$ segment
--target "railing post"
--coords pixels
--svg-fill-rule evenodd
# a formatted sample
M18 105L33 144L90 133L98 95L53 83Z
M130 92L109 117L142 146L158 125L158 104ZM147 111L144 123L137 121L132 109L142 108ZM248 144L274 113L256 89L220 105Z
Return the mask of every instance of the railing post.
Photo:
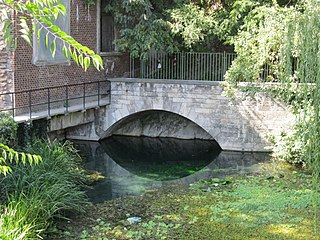
M32 108L31 104L32 106L31 99L31 91L29 91L29 117L31 121L32 113L31 110L32 112Z
M15 113L15 100L14 99L15 97L13 93L11 94L12 104L12 115L14 119Z
M98 105L100 108L100 81L98 81Z
M131 53L129 53L129 77L132 78L132 60Z
M68 94L68 85L66 85L66 95L65 108L67 114L68 112L68 104L69 106L68 97L69 97Z
M85 96L86 98L85 93L86 87L85 89L86 83L83 83L83 110L85 110Z
M226 72L227 66L227 62L226 53L224 50L223 56L223 60L224 58L223 63L224 66L221 78L221 81L224 81L224 76Z
M51 117L50 108L50 88L47 88L48 103L48 117Z

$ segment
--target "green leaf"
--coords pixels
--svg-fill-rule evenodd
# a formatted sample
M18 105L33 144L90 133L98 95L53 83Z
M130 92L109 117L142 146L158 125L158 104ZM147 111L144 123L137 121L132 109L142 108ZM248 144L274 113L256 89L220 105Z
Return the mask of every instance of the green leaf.
M10 27L11 23L12 23L11 19L7 19L5 22L4 26L3 27L3 31L4 33L7 29L11 30Z
M90 57L86 56L84 59L84 69L85 71L89 68L90 64Z
M20 26L24 29L29 30L29 28L25 19L24 18L20 18Z
M18 30L22 33L21 37L31 46L32 46L31 38L29 32L25 29L22 29Z
M93 57L92 58L92 62L95 68L99 71L100 71L99 62L99 60Z
M103 62L101 56L96 54L96 55L93 56L97 59L98 59L99 63L102 69L103 67Z
M33 158L31 154L27 154L28 161L31 166L33 163Z
M34 163L37 164L43 159L39 156L35 155L33 156L34 160Z
M16 164L18 164L19 160L19 153L17 152L15 152L14 161L15 159Z
M60 4L56 6L59 10L61 14L65 15L66 11L66 9L64 5Z
M69 47L69 51L71 58L76 62L74 63L78 64L78 60L77 56L76 51L73 51L71 47Z
M21 161L23 164L24 166L26 163L26 154L22 152L20 153L21 157Z
M7 154L6 150L3 150L2 153L2 158L6 160L7 158Z
M13 37L11 36L10 35L7 39L7 47L9 50L12 44L12 41Z
M8 166L0 165L0 173L1 173L5 176L9 173L13 172L12 171L12 169Z
M68 54L68 50L66 46L64 45L62 49L62 53L63 52L65 58L68 59L69 55Z
M84 60L83 62L84 58L83 60L83 56L84 55L80 54L78 56L78 61L82 68L83 66L84 68Z
M10 163L12 163L13 157L13 151L9 151L8 154L7 159L8 159Z
M19 159L25 166L26 162L26 158L28 159L28 163L31 164L39 164L37 163L43 159L39 156L38 155L26 154L22 152L18 152L13 149L9 148L8 146L1 143L0 144L0 150L2 150L0 158L0 174L4 174L4 175L11 172L13 170L8 166L2 164L6 164L8 162L12 163L12 162L14 159L17 165L19 163Z
M37 39L39 40L41 36L42 27L38 29L37 32Z
M17 42L17 37L13 39L13 44L14 42L13 46L14 45L13 47L15 51L17 49L17 45L18 41Z
M103 66L101 57L99 55L95 55L92 57L92 61L95 68L99 71L104 68L103 67Z
M50 52L51 52L53 59L55 57L56 49L56 39L54 39L51 44L50 47Z
M49 35L48 37L49 33L47 33L45 37L45 47L48 48L49 44Z
M59 15L59 10L56 8L52 9L53 11L54 18L57 19Z
M9 28L7 28L4 33L3 38L6 40L7 39L11 36L12 38L11 29Z

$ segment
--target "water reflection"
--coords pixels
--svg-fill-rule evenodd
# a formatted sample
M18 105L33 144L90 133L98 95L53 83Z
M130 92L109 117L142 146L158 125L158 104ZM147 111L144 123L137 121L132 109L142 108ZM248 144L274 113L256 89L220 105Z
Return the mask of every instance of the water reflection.
M259 162L263 162L269 159L269 155L262 153L246 153L221 151L220 147L215 141L199 140L182 140L167 138L154 138L132 137L114 136L100 142L102 143L78 141L76 143L80 149L80 153L87 159L86 167L90 170L95 170L100 172L107 178L96 184L92 190L88 191L89 196L93 202L99 202L126 195L133 195L142 194L145 190L158 188L164 185L177 183L188 184L203 179L208 179L214 177L220 177L231 174L244 173L252 170Z
M163 181L181 178L197 172L206 166L221 153L221 149L215 141L201 140L184 140L172 138L160 138L138 137L113 136L101 142L101 146L109 157L117 162L122 167L131 173L135 175L153 180Z

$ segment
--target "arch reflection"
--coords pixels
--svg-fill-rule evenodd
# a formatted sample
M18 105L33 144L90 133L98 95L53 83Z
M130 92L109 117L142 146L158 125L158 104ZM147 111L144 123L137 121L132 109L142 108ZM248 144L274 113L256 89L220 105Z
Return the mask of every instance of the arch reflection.
M100 143L94 142L79 141L75 142L80 150L80 154L87 159L86 166L88 170L98 171L107 178L98 182L87 193L92 202L102 202L110 199L128 195L136 195L141 194L150 189L156 189L169 184L189 184L199 180L204 180L216 177L222 177L232 174L240 174L255 171L259 167L259 163L269 160L269 155L265 153L250 153L222 151L214 142L199 140L191 140L140 138L114 136Z
M181 178L197 172L206 166L221 153L221 149L215 140L197 140L199 139L186 140L171 138L130 137L124 136L112 136L102 141L101 144L107 155L111 157L115 162L131 173L138 176L159 181L164 181Z

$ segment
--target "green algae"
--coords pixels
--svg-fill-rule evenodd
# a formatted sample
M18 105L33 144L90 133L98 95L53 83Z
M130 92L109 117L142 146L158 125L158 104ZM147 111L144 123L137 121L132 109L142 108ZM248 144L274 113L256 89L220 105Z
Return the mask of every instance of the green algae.
M63 226L64 229L56 239L196 239L301 239L319 239L319 234L314 232L313 209L312 194L317 194L320 200L319 193L313 193L311 176L306 173L291 170L279 171L279 169L274 171L267 166L265 171L255 174L240 176L232 176L221 179L217 178L206 181L201 181L190 186L175 185L165 187L155 191L150 191L141 196L121 198L92 206L87 212L86 216L81 216L75 219L70 223ZM126 219L133 216L141 217L141 221L131 225ZM65 232L68 232L68 236L64 238Z

